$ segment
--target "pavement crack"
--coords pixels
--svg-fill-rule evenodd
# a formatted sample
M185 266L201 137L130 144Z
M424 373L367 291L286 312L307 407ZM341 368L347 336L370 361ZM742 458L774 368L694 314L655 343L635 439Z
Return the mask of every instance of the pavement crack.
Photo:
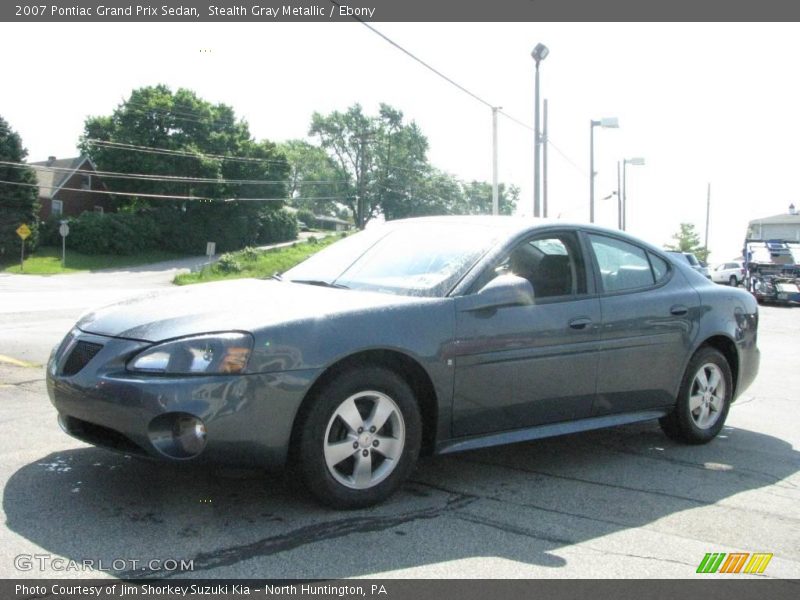
M466 494L457 494L447 499L444 505L396 515L366 516L347 518L304 526L278 535L262 539L252 543L215 550L211 552L198 554L193 557L193 573L232 565L255 558L266 557L292 550L309 544L348 536L354 534L381 531L416 521L435 519L446 513L465 507L476 499ZM160 571L144 570L129 570L116 575L123 579L158 578ZM167 578L180 573L171 573L159 578Z
M28 385L40 383L45 381L44 377L40 378L28 380L17 382L4 382L0 383L0 387L10 388L27 386Z

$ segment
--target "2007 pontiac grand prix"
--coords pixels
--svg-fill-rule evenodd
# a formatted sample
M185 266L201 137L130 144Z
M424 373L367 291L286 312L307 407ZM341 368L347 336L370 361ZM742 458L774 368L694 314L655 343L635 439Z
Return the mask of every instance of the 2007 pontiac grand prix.
M83 441L130 454L172 461L212 461L278 467L294 464L309 490L321 501L339 508L363 507L385 500L408 477L420 453L447 453L653 419L673 438L696 445L712 440L721 430L732 402L753 380L759 367L757 303L746 291L714 284L660 250L623 233L588 226L500 217L439 217L390 222L343 239L280 276L192 286L130 300L85 314L52 354L48 367L48 390L63 430Z

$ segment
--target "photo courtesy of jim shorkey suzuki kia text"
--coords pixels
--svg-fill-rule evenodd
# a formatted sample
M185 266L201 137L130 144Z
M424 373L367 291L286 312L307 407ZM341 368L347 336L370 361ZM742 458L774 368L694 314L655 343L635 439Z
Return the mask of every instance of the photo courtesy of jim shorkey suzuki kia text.
M262 594L268 596L304 596L371 597L388 598L390 594L386 586L382 584L361 585L314 583L279 585L265 584L261 586L233 583L204 585L200 584L156 584L146 583L135 585L124 583L96 585L62 584L45 585L29 584L15 584L15 594L30 597L59 596L104 597L131 597L154 596L162 597L227 596L249 596L255 594Z
M122 6L108 6L100 4L93 6L68 6L33 4L26 5L15 5L15 16L82 17L189 17L200 18L202 10L192 6L156 6L141 4ZM299 6L284 4L277 6L264 6L252 3L227 6L208 5L205 16L214 17L270 17L277 20L282 17L358 17L373 18L376 14L376 8L372 7L341 5L327 5Z

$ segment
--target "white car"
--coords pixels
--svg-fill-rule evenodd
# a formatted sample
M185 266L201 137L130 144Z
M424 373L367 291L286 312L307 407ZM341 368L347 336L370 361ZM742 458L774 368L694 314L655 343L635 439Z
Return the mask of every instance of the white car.
M722 263L713 268L711 275L712 281L717 283L728 284L735 287L739 285L745 279L745 270L742 262L735 261Z

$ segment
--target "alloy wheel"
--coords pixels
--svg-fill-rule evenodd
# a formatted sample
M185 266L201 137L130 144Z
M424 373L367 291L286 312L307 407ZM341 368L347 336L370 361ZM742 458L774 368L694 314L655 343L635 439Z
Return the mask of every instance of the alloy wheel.
M324 457L329 472L334 479L348 488L362 490L376 486L390 475L402 458L405 442L405 425L401 410L392 398L381 392L369 390L356 393L347 398L336 408L327 425L324 441Z
M691 386L689 400L689 406L691 417L697 427L706 430L714 426L720 417L725 404L725 382L720 366L710 362L703 365L697 372Z

